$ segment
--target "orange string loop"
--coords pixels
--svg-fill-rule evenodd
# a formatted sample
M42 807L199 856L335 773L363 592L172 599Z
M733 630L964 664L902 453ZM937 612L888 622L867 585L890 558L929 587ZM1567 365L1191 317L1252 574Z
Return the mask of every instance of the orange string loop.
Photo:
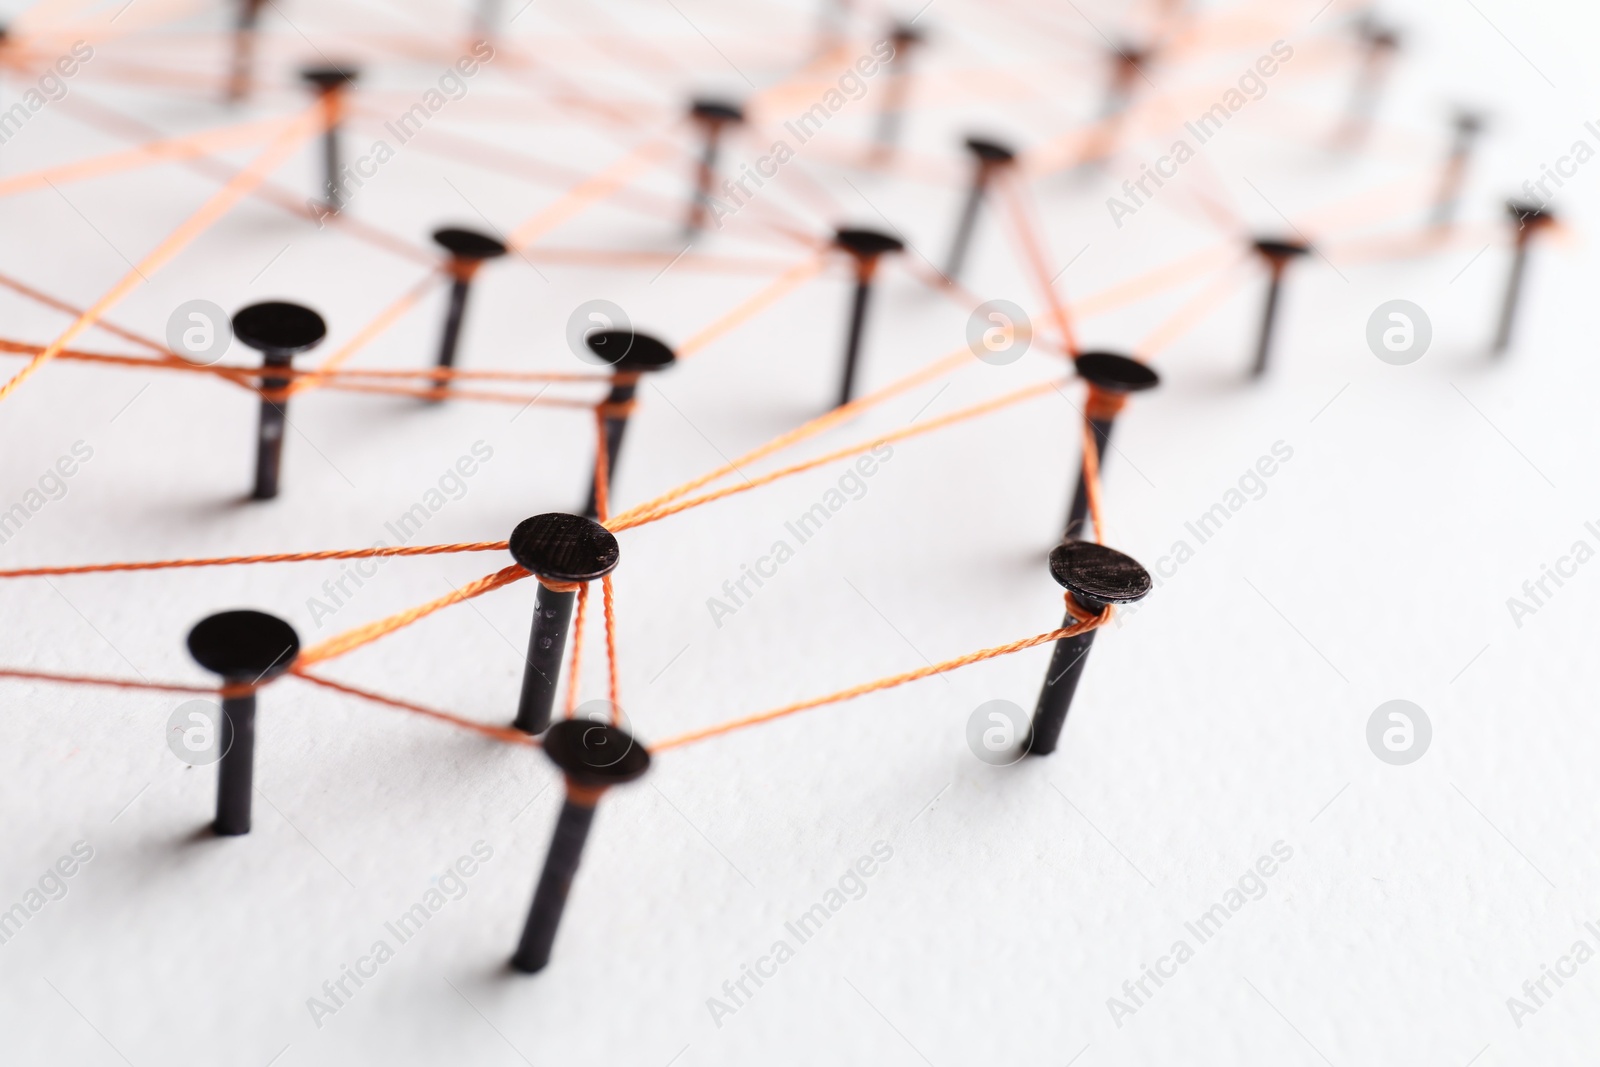
M1086 418L1096 421L1109 421L1115 418L1126 405L1128 394L1119 391L1109 390L1090 384L1087 393L1084 410Z
M573 582L563 582L535 575L538 582L544 587L555 593L573 593L581 591L583 583Z

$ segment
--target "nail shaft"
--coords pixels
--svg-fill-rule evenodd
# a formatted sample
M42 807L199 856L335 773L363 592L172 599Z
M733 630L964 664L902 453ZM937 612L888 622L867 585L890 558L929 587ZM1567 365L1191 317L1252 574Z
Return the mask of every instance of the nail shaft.
M458 343L471 283L458 267L452 284L437 363L439 368L448 370L454 367ZM436 384L439 389L448 389L452 382L447 378L441 378Z
M871 278L869 273L858 277L854 293L838 406L843 406L853 399L859 352L864 330L865 318L871 292Z
M233 38L233 56L226 97L230 102L241 100L248 94L252 78L253 58L259 12L263 0L241 0Z
M713 124L707 126L701 157L697 165L696 186L692 199L686 229L688 235L693 236L703 229L713 190L720 144L719 125Z
M279 494L282 450L286 421L287 397L274 398L269 394L288 388L290 379L268 377L262 380L263 395L261 400L255 484L251 498L259 500L273 499ZM264 358L264 367L289 367L291 356L268 352Z
M596 808L592 800L586 803L575 798L569 786L555 829L520 942L511 962L518 971L535 974L547 966L556 934L593 820Z
M1281 264L1274 263L1271 269L1271 275L1266 298L1256 354L1252 370L1252 377L1259 378L1265 373L1270 357L1280 299L1283 275L1283 268Z
M1063 538L1069 540L1079 538L1086 530L1088 514L1088 494L1083 465L1079 464L1076 483ZM1089 419L1096 445L1096 458L1099 469L1104 469L1104 457L1114 423L1113 419Z
M1481 120L1472 115L1459 115L1455 124L1455 133L1450 151L1445 162L1435 200L1431 221L1436 228L1453 225L1458 210L1461 191L1470 162L1477 135L1481 127Z
M1055 644L1045 681L1033 717L1028 750L1033 755L1047 755L1055 751L1089 651L1097 630L1092 629L1083 633L1058 640ZM1084 600L1075 596L1074 601L1091 614L1098 614L1104 607L1097 602ZM1078 620L1069 612L1062 623L1065 628L1076 624Z
M628 408L636 394L636 377L632 375L619 375L613 377L613 382L605 403L614 413L604 415L604 431L606 443L606 456L598 459L596 464L604 462L608 489L614 486L622 447L629 417ZM584 513L585 518L595 519L598 515L598 481L592 477L588 501Z
M341 211L343 204L342 192L339 179L340 161L339 130L337 124L330 123L324 132L323 139L325 166L325 199L327 207L333 212Z
M1527 231L1520 231L1515 242L1511 266L1492 351L1494 355L1502 355L1509 348L1515 324L1526 267L1529 243L1525 235Z
M911 48L922 40L921 32L909 24L896 24L891 30L888 40L892 48L891 55L885 65L886 81L877 125L875 154L881 158L887 156L896 146L900 138L906 97L909 87L909 61Z
M947 279L954 281L961 272L975 226L977 215L985 193L986 179L985 168L981 168L970 187L964 204L944 274Z
M223 713L219 742L224 753L219 762L215 833L226 836L242 835L250 832L253 790L253 762L255 735L256 697L253 692L248 695L225 697L222 704Z
M576 591L558 592L540 582L536 596L532 626L525 662L525 669L514 727L530 734L541 734L550 724L576 598Z

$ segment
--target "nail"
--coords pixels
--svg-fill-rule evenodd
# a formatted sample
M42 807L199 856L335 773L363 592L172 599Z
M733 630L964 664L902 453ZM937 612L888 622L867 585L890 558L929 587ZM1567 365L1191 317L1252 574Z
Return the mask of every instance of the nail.
M1100 615L1107 606L1137 602L1149 593L1153 584L1147 571L1133 558L1094 542L1068 541L1053 548L1049 561L1051 575L1066 591L1072 602L1085 617ZM1028 752L1033 755L1048 755L1055 750L1097 629L1091 629L1079 634L1057 640L1030 729ZM1071 627L1081 620L1069 609L1063 625Z
M1502 355L1509 347L1519 306L1529 248L1534 234L1557 221L1555 215L1547 209L1514 200L1507 203L1507 209L1517 228L1514 234L1513 258L1492 353L1497 356Z
M242 343L263 353L263 368L288 368L295 355L316 347L326 336L326 325L319 314L300 305L281 302L266 302L242 308L232 318L232 333ZM291 384L289 379L263 376L261 383L262 400L260 412L255 486L251 498L259 500L273 499L278 495L284 430L288 398L283 392Z
M745 121L744 112L738 104L720 100L696 99L691 106L691 117L703 134L702 155L697 167L696 184L691 200L686 230L687 236L694 237L703 227L716 178L716 168L721 138L726 127L741 124Z
M220 762L214 831L221 836L245 835L251 828L256 701L256 687L286 672L293 664L300 648L298 636L288 623L270 614L249 610L235 610L208 616L193 627L187 638L188 651L201 667L222 677L225 688L248 687L246 692L224 695L219 744L223 753Z
M1144 67L1153 57L1153 50L1135 45L1126 43L1116 48L1112 60L1111 73L1102 113L1104 119L1114 119L1120 117L1127 107Z
M472 282L478 269L484 261L504 256L507 252L506 246L496 238L476 231L458 228L441 228L432 233L432 239L448 253L447 269L453 279L437 364L439 368L448 370L454 366L460 331ZM442 377L434 383L438 390L446 390L452 385L448 378ZM431 399L436 403L443 396L436 396Z
M532 735L544 732L550 723L578 586L611 573L619 563L619 548L614 535L592 519L561 513L546 513L521 521L510 536L510 551L516 562L534 575L539 582L515 727ZM568 684L577 685L576 677Z
M901 252L905 245L897 238L879 231L864 229L841 228L836 231L835 245L852 255L856 271L856 282L844 363L838 406L848 404L853 396L858 357L872 283L880 257L884 254Z
M1289 261L1310 253L1310 246L1303 242L1267 239L1257 239L1252 247L1266 262L1270 272L1269 285L1252 373L1252 377L1259 378L1265 373L1271 352L1284 272Z
M891 26L887 39L893 52L885 64L887 76L877 130L875 154L881 158L891 152L898 143L903 119L905 99L909 86L909 59L914 48L924 42L925 37L921 30L909 23L897 22Z
M247 96L251 88L253 61L257 35L256 31L263 0L238 0L238 15L234 30L232 62L225 96L229 102L237 102Z
M339 138L344 99L347 87L356 80L360 72L354 66L314 66L301 69L301 78L316 91L327 115L324 143L325 173L324 200L329 211L336 213L343 207Z
M1095 438L1098 469L1103 470L1106 449L1115 420L1128 394L1152 389L1160 383L1159 375L1147 365L1124 355L1103 352L1087 352L1074 358L1077 373L1089 384L1084 411ZM1087 525L1088 497L1083 464L1080 463L1063 540L1069 541L1078 538Z
M959 275L967 253L979 209L990 181L996 171L1013 163L1015 158L1014 150L997 142L969 136L964 143L975 162L973 177L960 218L944 274L947 281L954 282Z
M565 775L566 795L532 902L529 917L511 965L524 973L537 973L545 968L600 798L608 787L636 780L650 768L649 752L624 730L613 725L575 718L562 720L549 728L543 740L543 751Z
M1335 140L1345 147L1352 147L1364 140L1370 129L1393 58L1400 46L1401 38L1397 31L1379 22L1369 14L1363 17L1356 25L1362 56L1345 122Z
M640 374L657 372L671 367L676 359L674 352L663 342L652 336L626 330L596 330L585 335L585 342L592 352L611 365L613 373L611 387L603 407L607 450L604 459L608 490L614 494L620 454ZM593 520L598 514L598 483L593 480L584 516Z
M1450 150L1443 165L1439 187L1436 194L1431 223L1437 228L1453 226L1458 209L1460 194L1478 137L1484 127L1484 119L1480 114L1459 109L1453 117L1454 134Z

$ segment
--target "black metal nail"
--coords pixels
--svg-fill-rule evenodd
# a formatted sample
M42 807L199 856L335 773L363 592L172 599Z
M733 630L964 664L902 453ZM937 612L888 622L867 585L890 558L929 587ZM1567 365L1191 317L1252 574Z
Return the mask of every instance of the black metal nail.
M1446 227L1454 223L1459 205L1460 194L1478 137L1484 127L1484 118L1475 112L1457 111L1453 121L1454 134L1449 152L1444 163L1432 213L1432 224L1437 227Z
M1346 117L1338 136L1338 141L1347 147L1354 146L1364 139L1371 126L1393 57L1401 45L1400 33L1367 15L1357 23L1356 28L1362 50L1362 60L1357 73Z
M1304 242L1287 240L1259 239L1253 243L1254 250L1266 261L1270 274L1269 283L1255 358L1250 376L1258 378L1265 373L1270 358L1284 274L1288 263L1309 253L1312 248Z
M226 98L231 102L242 100L249 92L251 84L254 53L256 44L256 30L264 0L238 0L238 10L233 39L232 63L227 84Z
M510 536L510 552L517 563L534 574L539 581L519 703L514 727L534 735L549 727L577 591L574 586L604 577L619 563L619 549L615 536L592 519L561 513L549 513L523 520Z
M692 195L686 228L688 236L693 237L703 228L716 179L717 163L721 138L727 126L742 124L745 120L744 112L738 104L716 99L696 99L691 106L690 115L703 134L702 154L697 166L695 188Z
M1055 547L1050 554L1050 573L1085 614L1098 615L1108 606L1136 602L1151 592L1152 581L1146 570L1133 558L1094 542L1069 541ZM1098 628L1057 640L1031 725L1027 749L1031 755L1048 755L1056 749L1088 653ZM1070 610L1065 616L1064 628L1079 623Z
M1105 352L1087 352L1074 358L1077 374L1088 382L1090 392L1084 409L1096 442L1096 458L1099 469L1103 469L1106 450L1121 400L1127 394L1151 389L1159 384L1159 376L1148 365L1127 356ZM1088 516L1088 495L1083 466L1080 462L1063 540L1077 539L1084 532Z
M856 281L845 354L838 406L842 406L852 401L858 360L872 284L880 257L885 254L901 252L905 244L898 238L875 230L848 228L836 230L835 245L851 255L856 269Z
M607 448L605 458L608 492L614 493L620 454L640 374L657 372L671 367L677 359L672 349L655 337L626 329L622 330L596 330L585 335L585 342L592 352L611 365L613 374L611 387L605 402L606 411L603 416ZM598 516L598 482L592 479L590 492L584 512L585 517L592 519Z
M980 206L990 181L997 170L1014 162L1015 152L1008 147L993 141L969 136L963 144L973 156L975 164L972 181L962 210L944 274L947 281L953 282L958 278L966 256Z
M478 0L474 21L478 40L485 42L492 40L499 34L501 27L501 0Z
M264 368L288 368L296 354L315 348L326 336L326 325L319 314L300 305L282 302L266 302L242 308L232 319L232 333L242 344L262 352ZM259 500L276 498L279 488L282 449L288 399L286 395L273 396L288 388L291 379L265 376L261 382L262 395L259 424L255 483L252 498Z
M454 366L460 332L472 281L483 262L506 255L508 250L505 244L496 238L476 231L459 228L441 228L432 234L433 241L445 249L449 257L447 268L453 280L437 363L438 368L448 370ZM435 382L436 389L445 390L452 384L448 378L442 377ZM432 398L435 402L443 397Z
M327 107L333 109L334 120L328 124L323 136L325 168L324 199L329 212L339 212L343 205L343 187L341 173L338 112L342 104L340 97L359 75L359 70L353 66L313 66L302 69L301 78L312 87Z
M566 797L559 816L518 948L510 961L513 969L534 974L545 968L592 823L598 801L608 787L636 780L650 768L650 753L626 731L617 726L576 718L555 723L545 734L542 749L565 775Z
M908 85L910 56L914 48L925 40L923 32L910 22L896 22L891 26L887 39L892 48L891 56L885 64L886 78L876 136L877 153L882 156L892 150L898 142L903 121L904 104Z
M1513 200L1507 203L1507 209L1517 227L1514 236L1513 257L1492 352L1496 356L1501 355L1509 348L1519 305L1531 240L1536 233L1557 220L1548 209Z
M187 638L188 651L201 667L221 677L226 688L249 690L223 695L223 715L218 741L221 748L214 832L223 836L247 834L251 827L256 706L255 688L288 671L300 651L299 639L291 625L275 616L252 610L235 610L208 616L193 627Z
M1102 109L1102 120L1118 119L1126 109L1143 70L1153 57L1153 50L1129 43L1114 46L1110 76Z

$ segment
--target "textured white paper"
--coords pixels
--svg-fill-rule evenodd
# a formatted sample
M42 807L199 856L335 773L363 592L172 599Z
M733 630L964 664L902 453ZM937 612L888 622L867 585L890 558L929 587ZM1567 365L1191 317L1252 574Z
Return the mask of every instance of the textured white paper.
M1563 562L1578 541L1600 550L1592 315L1595 267L1582 222L1596 177L1573 143L1596 148L1591 10L1564 3L1393 4L1406 38L1366 151L1327 147L1353 86L1348 5L1298 2L1204 8L1216 34L1148 73L1173 110L1146 115L1104 169L1031 180L1050 272L1071 303L1245 234L1218 228L1194 195L1220 196L1258 233L1409 177L1383 227L1316 229L1321 254L1291 266L1272 373L1246 381L1264 280L1253 263L1208 318L1154 358L1165 383L1127 407L1104 468L1109 542L1164 573L1152 597L1099 636L1057 753L996 769L967 750L967 717L988 699L1033 706L1050 652L1043 647L669 753L603 803L546 973L507 971L560 799L545 757L288 678L261 693L254 831L234 840L209 835L216 771L175 760L163 732L180 695L0 680L0 910L21 902L80 841L90 858L0 948L0 1062L31 1065L610 1064L1579 1064L1594 1046L1597 931L1592 685L1600 564ZM622 704L645 742L1050 630L1062 598L1046 569L1079 456L1078 384L1002 412L902 443L828 523L730 616L709 609L848 469L838 463L622 534L616 585ZM594 431L582 410L316 392L293 399L281 499L249 504L255 397L209 377L61 362L50 364L0 406L0 510L20 501L78 441L93 454L0 550L3 567L369 546L480 442L493 453L412 543L500 540L525 516L582 506ZM977 130L1038 147L1091 119L1104 91L1103 40L1138 32L1125 5L938 2L922 10L903 168L886 174L855 165L873 131L882 78L786 165L842 205L835 218L786 176L692 251L770 262L734 274L661 267L683 247L679 218L605 202L574 214L535 245L664 253L636 270L506 258L478 275L460 355L464 369L583 370L563 339L567 315L585 299L615 300L639 328L682 343L807 254L755 226L763 210L823 239L835 223L898 227L921 274L943 261L968 173L958 139ZM628 187L682 205L696 144L675 118L692 90L747 95L796 76L816 24L811 5L628 2L520 12L500 53L431 124L585 176L665 130L672 153ZM267 5L262 91L243 109L217 103L226 17L139 0L56 101L0 148L0 178L128 147L71 108L97 101L173 137L305 106L292 68L323 55L363 57L362 103L399 116L462 54L469 12L435 4ZM307 563L5 581L0 666L205 685L182 642L195 620L231 606L279 613L310 643L439 595L510 562L494 553L391 560L329 619L312 618L340 564ZM641 389L614 496L639 503L825 411L835 395L850 277L835 260L821 275ZM424 274L424 266L249 199L113 309L108 320L158 339L179 303L296 299L327 316L331 354ZM170 163L0 200L0 272L79 307L95 301L218 188L215 180ZM453 608L322 668L329 677L501 725L513 715L534 589L524 582ZM443 223L511 231L563 192L425 145L426 131L354 195L349 214L419 246ZM965 308L887 263L871 308L862 379L876 388L964 345ZM883 435L1062 371L1044 342L1006 368L970 363L748 473ZM1492 115L1464 195L1462 240L1407 261L1358 256L1353 240L1420 226L1455 102ZM1104 203L1279 39L1297 53L1216 139L1119 229ZM1535 241L1515 347L1497 363L1485 355L1509 263L1503 198L1566 156L1565 231ZM985 206L964 280L979 297L1014 299L1049 329L1039 293L994 201ZM1209 284L1216 273L1076 323L1085 346L1130 350ZM1380 363L1364 341L1368 315L1391 298L1415 301L1432 318L1432 348L1410 367ZM437 288L348 365L413 368L432 361L445 298ZM1424 708L1433 740L1420 761L1391 767L1367 748L1368 717L1392 698ZM833 82L829 74L770 98L767 127L730 142L723 167L755 162ZM72 319L0 290L5 337L46 344ZM1291 453L1203 545L1188 528L1275 450ZM638 125L609 125L560 99L557 80L617 102ZM388 927L442 883L454 895L403 945ZM308 196L322 164L313 142L273 179ZM602 630L592 616L581 694L605 696ZM1558 563L1570 573L1517 619L1506 601ZM851 896L804 942L788 926L839 890ZM380 119L354 118L345 144L352 159L386 136ZM1203 943L1188 927L1221 902L1229 918ZM875 9L853 22L863 54L888 14ZM46 63L76 36L71 29L28 45ZM195 74L192 88L141 83L140 71ZM374 975L338 998L323 990L358 965ZM11 72L0 103L15 102L38 75ZM139 352L94 330L76 348ZM1261 896L1226 910L1239 881ZM470 879L446 873L478 849Z

